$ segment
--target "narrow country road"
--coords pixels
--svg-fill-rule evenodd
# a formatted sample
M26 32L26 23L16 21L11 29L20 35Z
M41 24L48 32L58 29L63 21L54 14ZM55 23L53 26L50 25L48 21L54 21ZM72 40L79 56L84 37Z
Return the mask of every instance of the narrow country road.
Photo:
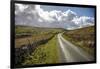
M57 36L59 45L60 53L61 53L60 56L60 62L64 63L69 62L79 62L92 61L94 60L93 56L90 55L85 51L79 47L74 45L70 42L66 40L62 37L62 33L59 33Z

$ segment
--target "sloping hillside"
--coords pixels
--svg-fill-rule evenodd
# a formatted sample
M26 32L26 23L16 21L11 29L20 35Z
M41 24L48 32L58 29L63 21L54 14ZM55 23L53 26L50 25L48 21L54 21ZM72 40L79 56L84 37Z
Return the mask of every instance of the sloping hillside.
M15 43L15 47L19 47L23 45L25 45L34 41L38 41L43 40L47 38L49 38L56 34L63 31L61 30L63 29L55 28L46 28L38 27L34 27L26 26L16 25L15 28L15 36L16 38Z
M92 54L93 55L94 54L95 44L95 27L93 26L89 27L87 27L79 29L68 31L64 32L64 36L63 34L64 38L65 38L73 43L77 46L78 46L86 50L87 52Z

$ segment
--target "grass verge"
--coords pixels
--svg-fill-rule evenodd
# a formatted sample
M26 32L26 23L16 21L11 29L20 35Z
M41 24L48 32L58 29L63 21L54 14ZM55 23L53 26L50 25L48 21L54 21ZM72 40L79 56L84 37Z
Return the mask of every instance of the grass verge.
M42 45L38 47L37 48L32 54L33 55L31 55L27 57L26 58L24 62L23 61L22 65L29 65L42 64L52 64L50 63L54 64L52 63L58 63L59 59L59 55L57 45L57 40L56 36L54 37L45 44Z

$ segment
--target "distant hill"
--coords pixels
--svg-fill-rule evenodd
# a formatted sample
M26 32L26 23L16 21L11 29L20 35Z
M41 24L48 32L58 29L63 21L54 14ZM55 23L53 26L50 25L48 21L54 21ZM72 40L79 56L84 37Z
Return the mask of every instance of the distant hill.
M44 33L49 32L51 32L49 31L54 32L59 32L65 29L59 28L52 28L40 27L36 27L28 26L16 25L15 28L15 33L18 34L26 33L33 34L37 33L35 34L39 33L43 32L41 33L46 32Z
M95 28L94 26L89 26L91 27L87 27L78 29L67 31L67 34L94 34Z

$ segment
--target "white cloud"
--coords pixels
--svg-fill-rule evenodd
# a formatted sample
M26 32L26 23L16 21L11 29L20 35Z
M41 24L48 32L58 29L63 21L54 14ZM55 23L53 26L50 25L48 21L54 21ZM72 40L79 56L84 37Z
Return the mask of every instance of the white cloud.
M45 11L39 6L41 5L30 5L16 4L15 7L15 23L19 25L19 24L22 25L39 26L37 27L57 27L71 29L82 27L94 25L94 19L93 17L81 16L80 17L77 15L78 14L74 12L69 9L64 12L63 12L60 10Z
M66 17L64 18L68 18L65 20L69 21L72 21L75 16L76 18L76 13L70 10L71 9L68 10L62 14Z
M23 12L25 8L26 9L28 6L28 5L16 4L15 5L15 10L16 10L15 13L16 14L18 13L16 11Z
M80 16L82 17L77 17L73 19L73 22L76 24L80 27L90 26L94 25L94 18L92 17Z

